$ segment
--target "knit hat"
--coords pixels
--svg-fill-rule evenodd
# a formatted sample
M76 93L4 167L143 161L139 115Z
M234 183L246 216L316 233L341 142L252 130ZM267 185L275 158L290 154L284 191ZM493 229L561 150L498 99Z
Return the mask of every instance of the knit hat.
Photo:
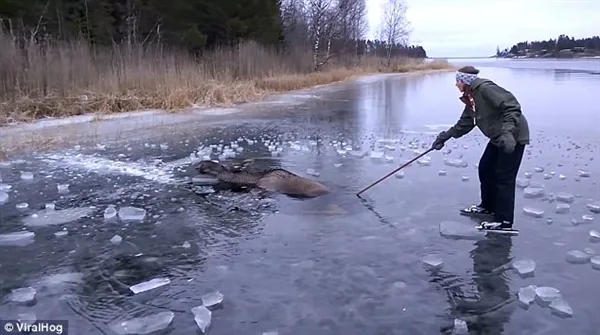
M467 67L460 68L456 74L456 81L462 82L465 84L470 86L478 77L479 70L471 66L465 66Z

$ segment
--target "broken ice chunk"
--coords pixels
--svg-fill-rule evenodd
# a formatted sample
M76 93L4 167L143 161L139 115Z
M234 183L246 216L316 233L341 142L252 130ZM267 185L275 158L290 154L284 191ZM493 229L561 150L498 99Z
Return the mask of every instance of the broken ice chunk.
M574 195L572 194L561 192L555 194L555 197L557 201L567 203L572 203L574 200Z
M56 232L53 234L57 237L63 237L68 235L68 231L64 230Z
M578 250L572 250L566 253L566 261L573 264L584 264L590 261L590 255L589 255L582 251Z
M57 187L58 193L65 194L63 193L68 193L69 189L69 184L58 184Z
M370 154L370 158L376 160L382 159L384 156L384 152L372 151Z
M395 150L395 146L391 145L386 145L385 144L384 149L389 151L393 151Z
M77 220L90 214L92 209L88 207L83 207L79 208L72 208L61 210L45 210L38 212L37 216L30 216L23 219L24 226L39 227L55 225L60 225Z
M11 185L0 183L0 191L4 192L8 192L12 187Z
M154 279L131 286L130 289L134 294L136 294L144 292L161 287L170 283L170 280L167 278L154 278Z
M431 163L431 159L427 157L424 157L418 160L417 159L417 163L422 166L429 166Z
M552 178L552 175L550 174L544 174L544 179L548 180Z
M367 152L365 151L351 150L353 151L348 152L348 154L354 157L358 158L362 158L367 155Z
M469 333L467 322L463 320L459 319L455 319L454 322L454 326L452 330L452 335L465 335Z
M553 314L554 314L561 317L572 317L573 313L573 312L569 304L561 298L557 298L557 299L552 300L549 306Z
M321 174L314 169L310 168L306 170L306 174L312 176L317 177L321 176L319 175Z
M424 263L426 267L433 270L441 268L443 265L443 260L441 257L434 255L427 255L422 258L422 262Z
M31 232L25 231L16 232L10 233L0 234L0 246L23 246L28 245L34 242L35 233Z
M537 298L546 303L550 302L561 297L561 293L558 289L551 287L544 286L540 287L537 287L535 290Z
M118 212L118 215L121 220L143 220L146 214L146 210L145 209L127 206L128 207L121 207Z
M542 188L533 187L529 186L524 189L524 197L530 199L543 197L545 193L545 190Z
M447 166L460 168L464 168L468 167L468 163L466 161L459 159L444 159L444 164Z
M559 177L560 180L565 180L566 178L566 176L562 174L560 174Z
M525 178L530 179L532 177L532 173L530 172L525 172L524 174Z
M203 306L210 307L212 307L221 304L223 300L224 296L219 291L215 291L203 295L201 298L202 300Z
M17 203L15 207L20 210L24 210L28 208L29 207L28 203L24 202L22 203Z
M404 171L400 171L396 173L395 172L395 177L399 179L403 179L405 175Z
M534 172L539 173L540 173L544 172L544 168L540 167L535 167L534 170Z
M592 215L582 215L582 219L583 223L589 223L593 222L594 218Z
M518 178L517 177L516 182L517 187L522 188L526 188L530 185L530 181L527 179L522 178Z
M598 270L600 270L600 256L594 256L590 259L592 266L592 268Z
M105 219L109 219L113 218L117 215L117 211L115 207L113 205L109 205L105 210L103 215Z
M555 213L556 212L558 214L566 214L570 212L570 205L565 203L559 203L561 204L557 204Z
M518 297L520 305L525 308L527 308L532 304L535 299L536 295L536 286L532 285L528 286L520 289L518 293Z
M32 180L33 178L33 173L31 172L21 172L21 179L24 180Z
M439 176L446 176L447 174L445 170L440 170L438 173Z
M194 315L194 319L199 329L204 333L206 333L207 329L210 327L211 323L211 318L212 312L204 306L198 306L191 309L191 311Z
M536 264L533 260L529 259L523 259L525 260L521 260L513 262L513 268L522 276L531 276L535 270Z
M465 182L470 180L470 177L468 176L463 176L462 175L461 180Z
M594 243L600 242L600 232L599 232L595 230L591 230L589 233L590 241ZM1 237L0 240L1 242Z
M122 241L122 237L118 235L114 235L110 240L111 243L116 244L120 244Z
M600 214L600 202L594 202L586 205L586 206L591 212L595 213Z
M192 182L194 185L201 186L211 186L215 185L219 182L218 179L211 177L205 177L197 176L192 178Z
M385 158L386 162L389 162L390 163L394 161L395 160L394 157L390 156L387 156L386 154Z
M170 311L154 314L125 321L117 322L110 325L111 330L120 335L147 334L154 333L165 329L170 325L175 314Z
M35 302L36 291L34 288L30 287L25 287L23 288L13 289L9 297L9 301L25 304L31 304Z
M46 204L45 205L45 209L48 210L55 210L55 204L53 203L48 203Z
M9 195L7 193L0 191L0 204L5 202L9 199Z
M587 178L590 177L590 172L583 170L579 170L579 177L583 178Z
M544 214L544 212L543 210L531 207L524 207L523 210L524 213L529 216L537 218L542 218Z
M341 163L334 163L333 166L337 168L341 167L343 164Z

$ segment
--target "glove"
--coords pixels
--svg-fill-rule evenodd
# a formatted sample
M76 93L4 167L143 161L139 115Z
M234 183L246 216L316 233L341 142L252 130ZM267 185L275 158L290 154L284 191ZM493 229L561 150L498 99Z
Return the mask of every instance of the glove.
M504 152L508 154L512 154L514 152L516 144L516 141L513 135L509 133L503 133L503 134L499 136L498 141L500 147L503 148Z
M439 133L432 145L432 149L439 150L441 150L444 146L445 142L449 139L449 137L446 132L442 132L440 133Z

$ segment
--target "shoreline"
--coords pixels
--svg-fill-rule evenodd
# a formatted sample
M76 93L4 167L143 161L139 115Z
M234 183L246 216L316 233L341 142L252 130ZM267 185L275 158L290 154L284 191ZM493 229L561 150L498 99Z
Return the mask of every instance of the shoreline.
M407 72L385 73L368 73L350 76L341 80L299 89L277 92L266 92L255 100L237 103L227 106L194 106L174 111L156 109L134 110L126 112L109 113L95 112L72 116L40 119L29 122L21 122L0 127L0 162L4 151L9 156L16 156L39 150L49 150L89 142L96 142L101 139L114 140L120 139L124 133L131 131L146 131L178 126L186 123L197 122L205 120L209 122L228 121L224 116L259 110L270 114L271 109L278 110L280 106L287 104L303 103L303 99L312 99L316 97L310 94L350 82L358 81L370 78L375 79L394 76L395 77L423 75L455 71L454 66L444 69L419 69ZM154 132L152 136L170 135L169 131L164 133L158 133ZM286 97L292 97L296 100L286 100Z

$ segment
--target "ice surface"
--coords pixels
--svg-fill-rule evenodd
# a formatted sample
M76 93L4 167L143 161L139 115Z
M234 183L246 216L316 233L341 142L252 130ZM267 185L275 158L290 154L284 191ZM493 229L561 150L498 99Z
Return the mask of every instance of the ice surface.
M141 208L140 208L128 206L124 207L121 207L118 212L118 215L121 220L127 220L125 221L134 220L143 220L146 214L146 210Z
M62 210L46 209L38 212L36 216L29 216L23 219L24 226L35 227L39 227L56 225L60 225L74 221L89 215L92 211L92 208L83 207L81 208L71 208Z
M317 177L321 176L319 175L321 174L314 169L310 168L306 170L306 174L312 176Z
M21 179L24 180L32 180L33 178L34 177L32 172L21 172Z
M600 202L591 202L593 203L589 203L585 206L592 212L595 213L600 214Z
M45 209L50 210L55 210L55 204L53 203L48 203L46 204L45 205Z
M130 287L130 290L135 294L136 294L148 291L165 285L170 284L170 279L166 278L155 278L145 282L139 283Z
M110 325L111 330L120 335L139 334L150 334L167 328L171 323L175 315L172 311L166 311L142 317L136 318L126 321L117 322Z
M263 332L262 335L278 335L280 334L276 331L266 331L268 332Z
M395 172L395 177L399 179L403 179L405 175L404 171L400 171L396 173Z
M110 219L116 217L117 213L117 212L116 208L112 205L109 205L105 210L103 214L104 218L106 219Z
M5 202L9 199L9 195L6 193L2 191L0 191L0 204Z
M599 232L595 230L591 230L589 233L590 241L594 243L600 242L600 232ZM0 240L1 242L1 237Z
M352 156L357 158L361 158L365 157L368 153L365 151L353 150L346 153Z
M212 307L221 304L224 298L223 293L222 295L219 291L216 291L205 294L201 297L203 305L207 307Z
M519 274L523 276L527 276L532 275L535 269L536 265L536 264L533 260L529 259L525 259L523 260L514 261L513 263L513 267Z
M23 210L28 209L29 205L28 203L24 202L23 203L19 203L15 205L16 208L20 210Z
M198 306L191 309L191 311L194 315L194 319L199 329L204 333L207 331L211 324L211 320L212 312L204 306Z
M10 294L9 299L10 301L19 303L30 304L34 302L35 300L36 293L37 293L35 289L31 287L25 287L23 288L13 289Z
M35 235L33 232L23 231L1 234L0 235L0 246L23 246L28 245L34 242Z
M21 313L17 315L17 319L18 321L28 325L32 325L37 321L37 317L35 313L33 312L27 312L25 313Z
M436 255L427 255L422 258L422 262L430 269L438 269L442 267L443 265L443 259L440 257Z
M447 166L460 168L464 168L468 167L468 163L466 161L459 159L444 159L444 164Z
M594 249L590 248L584 248L583 250L586 254L593 255L596 253Z
M578 250L572 250L566 253L566 261L573 264L584 264L590 261L591 256L582 251Z
M455 319L454 322L454 326L452 330L452 335L465 335L469 333L468 326L466 322L466 321L459 319Z
M475 227L471 225L466 224L453 221L444 221L439 224L439 232L441 236L450 239L478 240L485 238L484 234Z
M555 197L557 201L567 203L573 203L574 199L575 198L573 194L563 192L559 192L555 194Z
M533 285L528 286L520 289L518 293L518 298L521 306L526 308L534 302L536 295L536 289L537 287Z
M549 306L549 307L552 311L553 314L563 317L572 317L573 313L573 312L570 306L566 301L561 298L557 298L557 299L552 300Z
M543 287L537 287L535 290L537 298L538 298L543 302L550 302L556 299L557 299L561 298L561 294L559 290L555 288L546 286L541 286Z
M545 195L545 191L543 188L533 187L529 186L524 189L524 197L530 199L536 198L540 198L544 196Z
M516 181L516 186L520 188L526 188L530 185L530 181L527 179L521 178L517 178Z
M600 270L600 256L594 256L590 259L592 266L592 268L598 270Z
M554 211L558 214L566 214L570 212L570 205L565 203L558 203L556 207L556 211Z
M542 218L544 214L544 212L543 210L531 207L524 207L523 210L524 213L529 216L537 218Z
M116 244L120 244L122 241L122 237L118 235L114 235L110 240L111 243Z

